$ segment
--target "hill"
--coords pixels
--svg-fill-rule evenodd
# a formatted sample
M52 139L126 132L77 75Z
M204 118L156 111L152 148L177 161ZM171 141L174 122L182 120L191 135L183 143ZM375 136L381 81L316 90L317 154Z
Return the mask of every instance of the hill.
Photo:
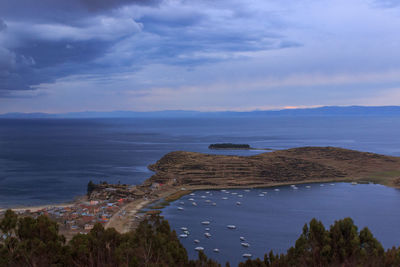
M157 173L150 178L150 182L154 182L171 185L172 181L178 186L216 187L246 187L266 186L280 184L309 182L316 181L368 181L377 182L393 186L398 186L400 179L400 158L333 147L303 147L264 153L254 156L236 156L216 155L179 151L169 153L148 168Z

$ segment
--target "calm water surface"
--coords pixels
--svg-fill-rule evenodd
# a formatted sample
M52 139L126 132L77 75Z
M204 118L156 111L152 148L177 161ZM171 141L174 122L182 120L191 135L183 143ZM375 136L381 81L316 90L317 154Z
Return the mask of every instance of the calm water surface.
M332 185L328 183L322 185L318 184L310 184L299 185L297 191L289 186L277 187L281 191L277 192L273 188L261 189L251 189L250 193L243 190L230 190L223 192L216 190L208 190L196 191L194 196L187 195L176 201L161 212L178 234L182 233L181 227L187 227L190 233L188 237L180 239L191 258L197 258L197 252L193 249L198 246L203 246L206 254L222 263L228 261L235 266L238 262L243 261L242 253L251 253L254 257L263 257L265 253L271 251L282 253L292 246L300 235L304 224L314 218L321 220L327 228L337 220L347 217L351 217L359 228L368 227L385 248L400 245L400 214L396 212L400 204L400 190L379 185L369 184L352 185L348 183L336 183ZM241 246L241 235L251 245L247 248ZM229 230L226 225L236 225L236 230ZM210 221L210 225L202 225L201 221ZM211 238L205 237L204 232L210 232ZM220 253L213 252L213 248L218 248ZM199 244L194 243L195 238L199 240ZM260 196L261 192L266 192L265 196ZM198 206L193 206L191 202L196 202ZM237 200L242 205L236 205ZM177 208L183 206L183 211ZM216 202L216 206L211 205ZM209 231L204 230L208 227Z
M0 207L11 207L21 205L34 205L61 202L72 200L75 196L85 194L87 184L89 180L139 184L152 175L146 168L168 152L179 150L226 154L252 155L265 151L211 151L207 148L210 143L222 142L247 143L254 147L281 149L302 146L336 146L391 155L400 156L400 117L259 117L257 118L178 118L158 119L154 118L138 119L0 119Z

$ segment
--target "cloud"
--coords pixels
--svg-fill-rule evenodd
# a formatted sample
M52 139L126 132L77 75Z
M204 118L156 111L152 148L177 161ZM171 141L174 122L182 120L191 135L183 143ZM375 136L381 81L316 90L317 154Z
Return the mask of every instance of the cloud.
M386 8L392 8L396 7L400 5L400 0L375 0L374 3L376 6Z
M5 30L7 28L7 24L0 18L0 32Z

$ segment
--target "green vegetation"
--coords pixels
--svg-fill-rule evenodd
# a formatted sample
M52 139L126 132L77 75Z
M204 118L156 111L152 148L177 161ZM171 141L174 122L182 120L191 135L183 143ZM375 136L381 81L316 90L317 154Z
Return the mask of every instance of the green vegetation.
M250 145L246 144L242 144L224 143L219 143L217 144L210 144L208 148L211 149L251 149Z
M67 243L64 237L58 233L58 225L45 216L41 216L37 218L27 217L20 218L9 209L0 222L0 266L8 266L12 267L29 266L129 266L220 266L215 262L208 259L204 254L200 254L198 260L189 261L186 250L179 241L175 232L171 230L168 222L155 215L141 222L136 230L123 234L118 233L115 229L104 229L101 224L96 224L88 234L77 234Z
M400 266L400 248L394 248L390 249L385 252L380 242L375 239L369 229L365 228L358 232L357 226L355 226L351 218L345 218L345 219L337 221L327 230L321 222L314 219L303 227L303 231L299 239L296 241L295 246L290 248L286 254L276 255L271 251L269 254L265 254L264 259L248 260L238 266L242 267L257 266L264 267L297 266L295 267L340 266Z
M93 192L96 187L96 184L94 183L90 180L87 186L87 195L89 198L92 192Z
M101 224L96 224L88 234L77 234L68 242L58 232L58 225L45 216L40 216L36 218L28 217L19 217L9 209L0 222L0 266L125 266L187 266L191 267L210 266L221 266L216 262L208 259L204 253L199 253L198 260L189 260L185 249L179 241L175 231L171 231L169 224L158 216L153 216L141 222L136 230L123 234L118 233L114 228L104 229ZM393 248L386 251L366 227L359 232L350 217L335 222L328 231L321 222L314 219L303 227L303 232L293 247L288 250L286 254L276 255L272 251L265 255L263 259L248 260L239 266L279 267L290 266L302 267L309 266L400 266L400 248Z

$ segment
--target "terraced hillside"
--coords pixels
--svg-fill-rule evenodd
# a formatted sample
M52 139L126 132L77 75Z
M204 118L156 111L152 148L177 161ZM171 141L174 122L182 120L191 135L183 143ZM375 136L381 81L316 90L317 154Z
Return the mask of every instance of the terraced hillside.
M391 185L396 185L396 181L400 181L400 158L333 147L302 147L292 149L270 152L248 157L216 155L179 151L169 153L148 168L157 173L150 178L150 182L165 183L186 186L230 186L259 186L286 183L295 183L309 181L340 180L359 180L374 181Z

